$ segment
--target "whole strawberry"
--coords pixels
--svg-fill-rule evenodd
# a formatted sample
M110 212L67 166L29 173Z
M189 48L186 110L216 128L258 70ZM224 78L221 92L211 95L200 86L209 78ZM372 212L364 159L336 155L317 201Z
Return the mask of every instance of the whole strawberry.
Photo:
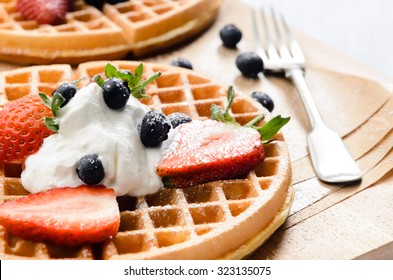
M13 101L9 102L5 108L0 111L0 163L4 163L14 161L22 161L28 156L36 152L41 146L44 139L53 133L47 127L44 123L44 118L48 116L53 116L51 110L44 105L38 95L28 95Z
M30 240L34 241L43 242L49 241L56 245L78 246L90 243L94 243L101 242L117 234L120 222L120 215L114 191L103 186L81 186L74 188L65 187L32 194L15 200L7 201L0 205L0 224L6 229L8 234Z
M66 15L69 10L71 6L73 1L67 0L17 0L17 10L21 13L22 17L28 20L34 20L41 24L49 24L53 25L63 23L65 20Z

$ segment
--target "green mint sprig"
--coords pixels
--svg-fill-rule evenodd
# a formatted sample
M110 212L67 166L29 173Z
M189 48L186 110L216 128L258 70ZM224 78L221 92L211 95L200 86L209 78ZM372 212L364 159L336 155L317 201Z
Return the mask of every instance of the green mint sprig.
M117 69L116 67L109 63L108 63L105 68L104 72L107 79L112 78L118 78L126 82L129 88L132 95L138 99L143 98L150 98L150 96L146 94L146 86L157 79L161 74L161 72L157 72L145 80L143 78L143 67L144 67L142 63L138 65L135 69L134 73L128 70ZM93 79L99 86L102 86L105 81L100 75L96 75Z
M264 120L265 116L264 114L256 117L244 126L252 128L257 130L261 136L261 140L264 144L268 144L276 139L272 139L278 132L281 128L289 122L290 117L284 118L279 115L273 118L266 123L260 127L256 127L260 122ZM213 104L211 108L211 118L220 122L237 123L235 119L230 115L229 111L232 106L235 96L234 91L231 85L228 90L227 98L228 102L224 112L219 105Z

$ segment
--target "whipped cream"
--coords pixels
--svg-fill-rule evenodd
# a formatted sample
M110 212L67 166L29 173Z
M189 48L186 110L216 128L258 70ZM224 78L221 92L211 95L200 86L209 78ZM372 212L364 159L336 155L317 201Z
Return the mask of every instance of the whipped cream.
M143 145L139 137L138 126L149 109L137 99L131 95L124 110L112 110L105 103L102 90L96 83L91 83L77 92L67 105L59 110L57 119L60 123L59 132L46 138L42 146L38 152L28 157L25 162L25 168L21 175L22 183L26 189L32 193L60 187L75 187L84 184L77 175L76 166L79 159L88 154L96 154L102 162L106 176L101 183L108 188L113 188L117 196L125 195L136 196L141 196L157 192L162 186L161 178L156 174L156 165L169 145L162 145L163 148L148 148Z

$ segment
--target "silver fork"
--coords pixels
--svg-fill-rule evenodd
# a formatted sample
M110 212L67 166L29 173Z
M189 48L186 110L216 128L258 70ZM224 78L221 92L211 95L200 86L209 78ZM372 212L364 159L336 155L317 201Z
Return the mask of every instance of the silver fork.
M304 78L305 59L299 45L292 35L283 17L280 15L280 22L277 14L272 7L271 11L272 29L268 25L268 19L263 8L259 11L253 10L253 18L254 36L256 41L258 52L264 62L265 69L275 72L283 72L287 78L291 79L298 91L308 116L311 126L311 131L307 136L307 140L311 158L315 171L320 180L330 183L336 183L357 181L361 179L361 172L357 165L346 148L340 136L335 132L326 126L321 117ZM264 34L264 46L261 38L260 33ZM259 14L260 23L258 25L258 12ZM273 41L272 34L276 40ZM262 27L261 33L259 27Z

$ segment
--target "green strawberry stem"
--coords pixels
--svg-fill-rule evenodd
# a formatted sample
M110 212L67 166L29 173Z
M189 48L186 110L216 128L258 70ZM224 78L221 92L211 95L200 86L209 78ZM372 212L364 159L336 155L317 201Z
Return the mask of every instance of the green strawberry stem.
M261 136L261 141L265 144L269 143L275 139L272 139L278 132L281 128L289 122L290 117L284 118L279 115L273 118L262 126L258 128L256 125L265 119L265 115L263 114L256 117L245 125L243 126L252 128L257 130ZM218 121L223 122L236 123L236 120L231 116L229 112L232 106L235 96L233 86L230 86L228 90L227 97L228 103L224 112L221 107L215 104L212 104L211 111L211 118Z
M258 127L254 127L260 134L261 135L261 139L265 145L266 144L269 143L272 137L274 137L283 126L289 122L290 118L291 117L283 118L282 119L281 115L278 115L262 126L257 128Z
M39 94L41 100L44 104L46 106L51 109L52 112L55 117L54 118L50 117L45 117L44 122L50 131L57 133L59 129L59 123L56 117L58 114L58 112L61 107L61 104L65 101L64 97L60 95L56 90L53 95L53 98L51 98L47 95L41 92Z
M94 76L93 79L95 83L97 83L101 88L102 86L103 85L105 81L104 80L101 76L101 75L98 74Z
M256 117L252 120L243 126L248 127L253 127L257 125L259 123L264 120L265 116L265 114L261 114L263 115L260 115Z
M211 112L211 118L214 120L222 122L236 123L236 120L230 115L229 111L233 103L234 99L234 91L232 86L230 86L228 90L227 98L228 100L228 104L224 112L221 108L221 107L215 104L212 104L210 112Z
M45 117L44 122L48 129L52 131L53 132L57 133L59 129L59 123L57 119L55 118L49 117Z
M39 95L41 100L44 104L47 107L51 109L52 107L52 100L49 96L44 93L40 92Z
M75 85L82 81L86 79L86 77L81 77L83 78L80 78L72 82L74 85Z
M52 111L54 116L57 117L59 109L60 109L62 104L65 100L65 98L60 94L56 91L55 91L53 95L52 101L51 108Z

